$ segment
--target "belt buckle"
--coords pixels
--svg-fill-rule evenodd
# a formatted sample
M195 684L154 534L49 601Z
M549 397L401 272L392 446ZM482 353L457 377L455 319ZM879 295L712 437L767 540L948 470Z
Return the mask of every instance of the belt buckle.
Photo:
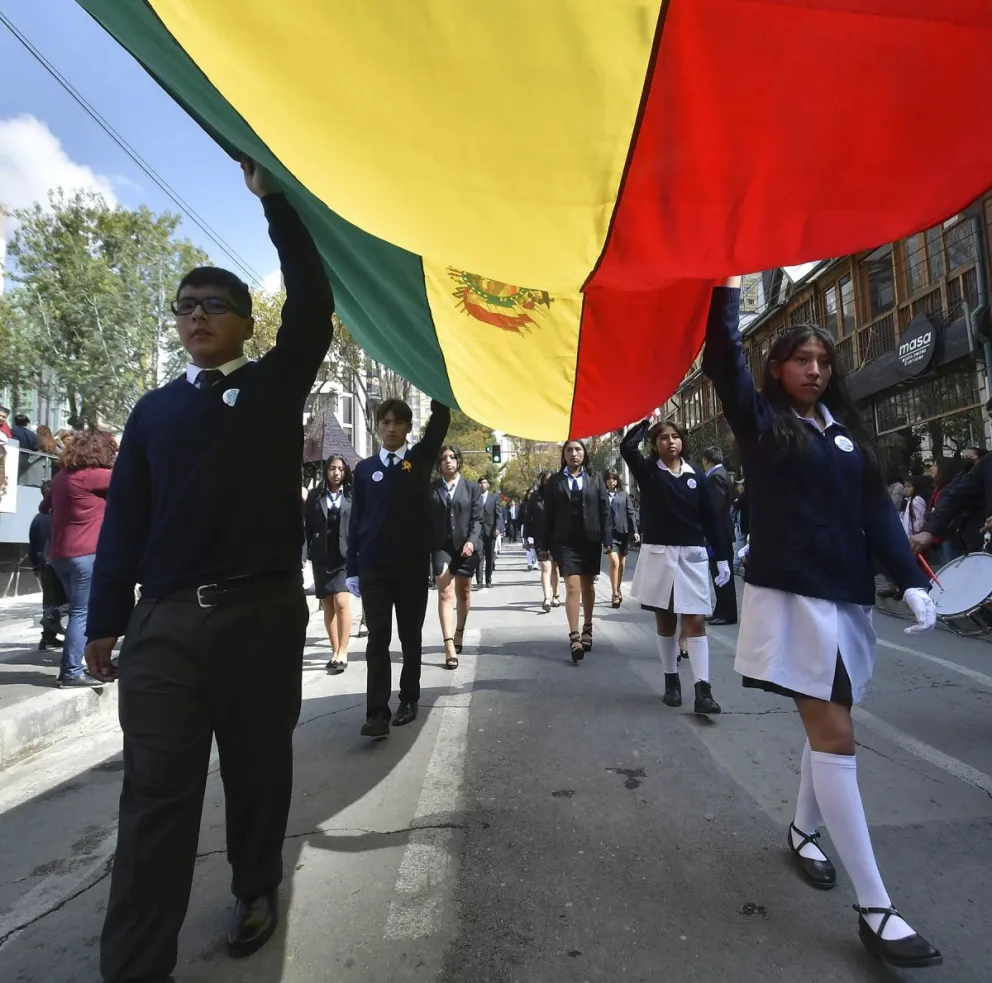
M208 609L220 606L216 603L207 603L204 599L202 592L215 589L219 586L215 583L213 584L202 585L196 588L196 596L199 606L203 609Z

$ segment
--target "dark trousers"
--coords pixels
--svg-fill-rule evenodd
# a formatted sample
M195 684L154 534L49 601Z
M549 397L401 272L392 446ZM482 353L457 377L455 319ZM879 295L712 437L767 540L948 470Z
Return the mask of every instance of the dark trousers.
M392 634L392 620L394 607L403 658L403 665L400 678L399 698L401 702L418 702L420 698L420 685L422 654L422 633L428 598L428 559L426 555L418 559L400 563L393 567L376 568L360 573L360 590L368 632L366 651L367 681L367 717L389 716L392 687L392 667L389 652Z
M478 584L483 584L483 575L484 573L485 583L491 585L495 562L495 535L487 536L483 535L481 539L483 550L483 555L480 559L476 569L476 580Z
M300 713L302 658L309 612L299 580L273 580L222 606L206 609L191 601L170 598L139 601L131 617L119 661L119 716L124 738L124 769L118 835L107 913L101 940L101 972L112 983L167 976L176 964L178 935L185 917L192 882L212 737L216 737L225 796L227 847L234 896L248 900L277 887L282 878L282 851L292 791L293 733Z
M716 600L713 617L731 622L737 622L737 602L735 580L733 574L729 582L721 587L715 586L715 580L718 574L717 561L711 557L709 561L711 576L714 581Z
M57 633L61 628L61 615L60 608L67 603L67 597L62 583L51 564L46 562L41 569L39 577L42 593L43 614L41 623L42 629L42 640L48 642L54 642L58 640Z

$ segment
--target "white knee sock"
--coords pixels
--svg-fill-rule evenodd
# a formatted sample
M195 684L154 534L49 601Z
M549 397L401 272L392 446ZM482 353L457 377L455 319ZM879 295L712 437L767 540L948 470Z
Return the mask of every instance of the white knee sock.
M668 674L678 673L678 661L677 640L675 636L670 636L656 635L656 641L664 672Z
M709 653L708 638L704 637L691 637L686 639L687 652L696 682L709 682Z
M801 764L800 783L798 791L794 824L796 828L807 834L815 833L823 821L816 798L811 770L811 749L808 739L804 746ZM822 861L827 858L820 848L813 843L807 843L800 850L800 855L809 859ZM795 848L802 839L790 830L791 842Z
M810 751L810 762L815 798L842 863L854 885L859 905L866 907L888 907L891 903L880 876L873 852L858 783L855 757ZM893 916L886 925L883 939L898 939L914 933L913 929L900 918ZM882 919L882 915L866 915L866 921L876 932Z

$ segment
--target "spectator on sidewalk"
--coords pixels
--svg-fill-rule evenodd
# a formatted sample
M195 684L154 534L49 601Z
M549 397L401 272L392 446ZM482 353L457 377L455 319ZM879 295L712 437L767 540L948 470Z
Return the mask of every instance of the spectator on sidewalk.
M61 623L61 607L68 601L64 589L50 562L50 548L52 524L52 514L43 512L39 503L39 511L32 520L29 530L29 544L28 559L42 589L42 630L38 651L62 647L64 641L58 636L64 632ZM42 501L49 497L52 481L46 481L41 485Z
M5 438L10 439L12 436L12 430L9 424L10 408L5 406L0 406L0 432Z
M38 444L35 431L30 428L30 418L24 414L18 414L14 416L14 424L11 428L11 436L20 443L22 449L30 451L38 451Z
M36 433L37 445L37 449L41 452L55 457L60 451L55 438L50 428L43 424L38 426Z
M50 560L69 600L69 616L58 683L60 687L102 687L106 681L86 674L84 664L86 641L86 618L97 543L104 517L111 474L117 449L115 438L107 432L90 430L77 433L68 444L61 458L61 469L52 480L49 495L41 502L40 511L52 514Z

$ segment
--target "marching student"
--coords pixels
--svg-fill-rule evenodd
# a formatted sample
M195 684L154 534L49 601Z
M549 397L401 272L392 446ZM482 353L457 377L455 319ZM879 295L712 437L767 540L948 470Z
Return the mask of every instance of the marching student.
M484 476L478 484L481 494L480 498L482 511L481 522L481 551L476 571L476 582L480 587L484 583L486 588L491 588L495 562L496 548L502 517L502 508L497 494L490 491L490 482Z
M330 674L340 674L347 669L352 616L351 609L351 596L346 583L346 563L352 495L353 475L347 462L341 456L332 456L326 463L324 478L309 494L305 506L305 531L308 558L313 566L315 595L320 600L325 626L331 646L331 658L325 667Z
M348 590L361 597L368 633L366 652L367 676L367 716L360 735L377 738L389 736L390 722L399 727L415 720L419 709L423 625L427 607L432 531L429 500L433 469L450 422L450 409L432 399L432 414L421 440L411 448L407 442L413 419L412 408L401 399L386 399L376 409L376 422L381 448L378 454L359 462L355 470L346 571ZM389 651L394 608L403 656L397 713L391 718L392 671Z
M907 632L932 629L937 615L883 479L878 454L847 391L831 336L818 326L798 325L785 330L771 345L759 394L746 361L739 328L740 277L713 292L701 368L712 381L739 446L749 485L750 540L735 667L747 685L794 698L806 732L796 813L787 838L800 873L814 888L833 888L836 878L834 867L820 847L818 827L823 821L856 890L860 940L874 955L897 967L918 967L940 963L941 954L893 909L877 867L858 785L851 706L862 699L873 671L875 644L871 615L874 598L873 554L879 558L900 588L917 621Z
M612 591L612 608L620 608L623 599L622 589L627 557L630 545L639 543L640 539L633 504L628 493L624 489L619 473L613 468L604 473L604 481L608 496L613 545L608 557L609 573Z
M644 608L655 613L657 642L665 676L664 704L675 708L682 705L682 694L678 666L678 630L680 625L694 679L694 713L699 714L720 714L721 708L711 694L709 650L705 621L711 610L707 540L713 550L718 566L717 586L729 582L732 539L718 515L714 492L704 474L683 458L685 439L680 427L672 421L659 421L653 425L646 419L628 431L621 442L621 454L636 479L640 491L642 543L631 592ZM651 452L646 459L639 447L646 436Z
M545 470L539 473L536 490L527 497L524 507L526 525L532 532L539 558L542 590L542 612L547 613L560 606L559 591L559 573L557 565L551 558L547 530L545 500L548 485L553 475L551 471Z
M438 591L438 610L445 650L445 668L456 669L463 646L463 636L471 603L471 579L481 559L482 507L480 487L461 476L462 454L455 446L447 445L441 448L439 463L440 476L431 486L431 506L433 533L432 565ZM453 605L457 609L457 626L452 630L455 619Z
M601 569L603 553L608 553L612 545L608 498L601 477L586 467L588 456L585 444L575 439L563 444L561 460L562 467L548 482L545 494L545 539L543 559L554 558L566 586L566 613L569 629L569 646L573 663L579 663L593 646L593 611L595 599L595 578ZM584 624L580 635L579 628L580 602L584 615Z
M223 268L198 268L182 277L172 306L180 339L191 360L184 376L141 397L127 423L113 473L93 569L88 611L86 661L93 676L106 682L117 676L124 743L124 769L116 852L101 946L101 971L107 983L166 979L177 964L177 941L189 902L212 739L216 737L226 803L227 849L236 904L227 942L231 956L248 956L267 942L277 926L277 888L282 878L282 853L293 783L293 734L300 713L303 651L309 614L301 574L303 536L300 487L303 409L332 338L333 297L320 255L296 211L262 168L247 159L241 162L247 187L261 200L285 281L286 298L275 346L255 363L242 352L254 329L250 288ZM251 494L244 493L244 448L265 447L265 467L255 469ZM111 662L114 644L125 635L118 668ZM134 585L141 584L141 599L134 605Z

